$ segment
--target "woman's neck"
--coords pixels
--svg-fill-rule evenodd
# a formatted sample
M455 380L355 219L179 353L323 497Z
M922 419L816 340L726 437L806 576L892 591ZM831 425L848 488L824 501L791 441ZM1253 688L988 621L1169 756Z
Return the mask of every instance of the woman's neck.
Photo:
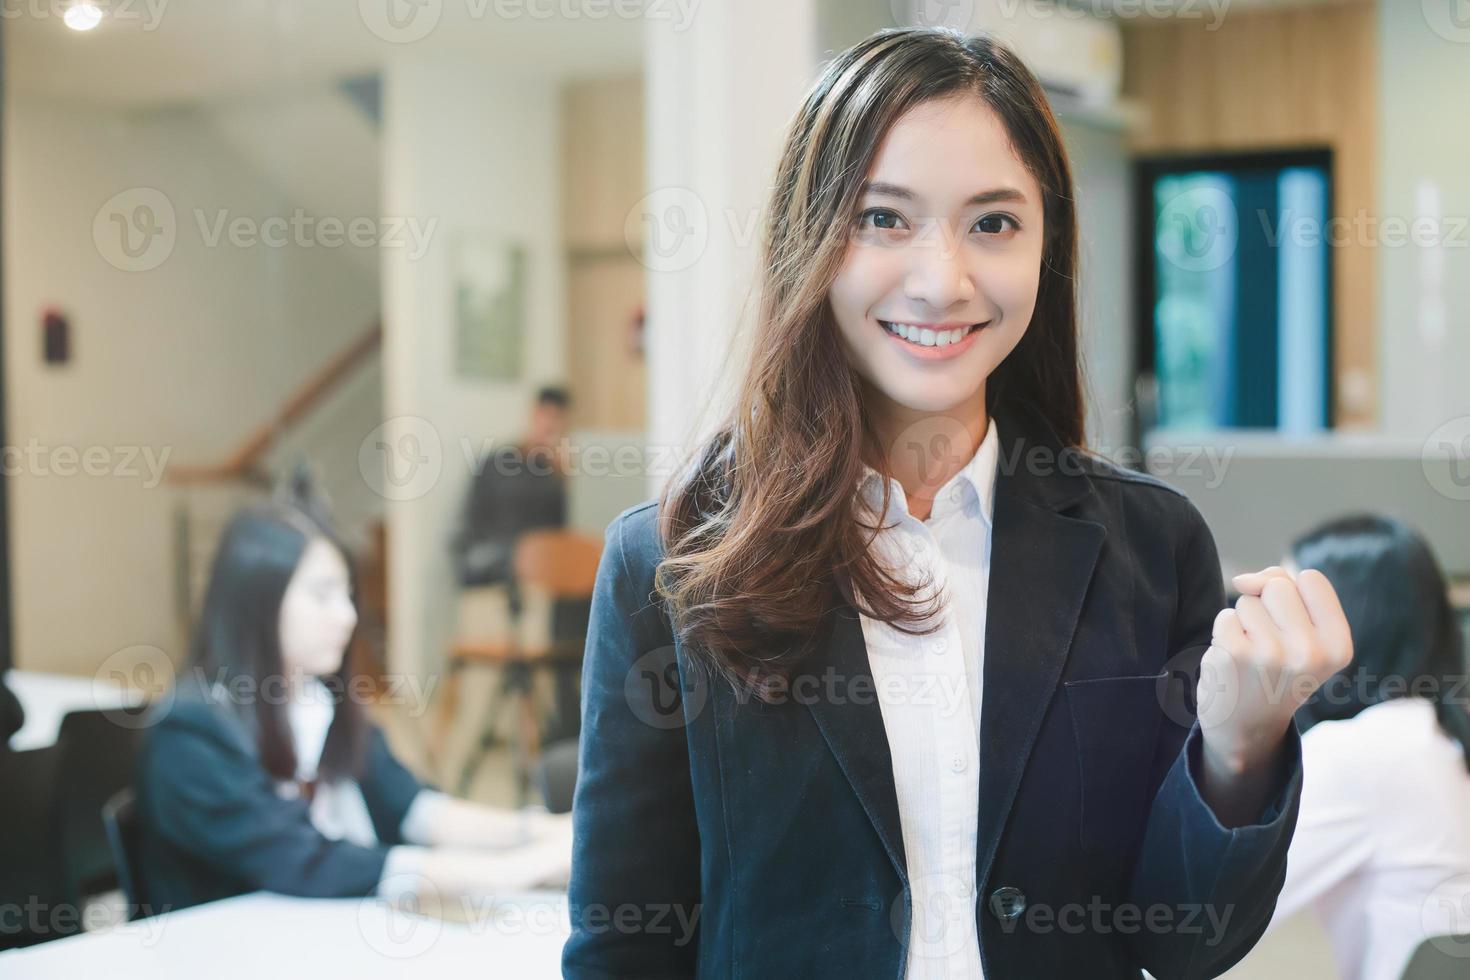
M927 412L903 406L871 390L869 394L875 396L872 418L881 458L873 467L898 480L904 490L909 513L921 521L928 517L935 497L942 487L973 458L989 427L989 418L985 403L985 390L983 385L976 394L961 404L943 412Z
M320 699L319 677L312 673L296 668L287 668L285 672L287 697L292 701L298 703L312 702Z

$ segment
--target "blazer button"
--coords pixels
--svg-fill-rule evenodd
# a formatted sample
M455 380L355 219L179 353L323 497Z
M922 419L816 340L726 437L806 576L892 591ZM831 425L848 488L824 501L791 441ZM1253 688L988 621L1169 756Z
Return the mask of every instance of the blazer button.
M1012 886L1003 886L992 892L989 902L990 910L1001 922L1013 922L1021 916L1026 906L1026 896L1021 890Z

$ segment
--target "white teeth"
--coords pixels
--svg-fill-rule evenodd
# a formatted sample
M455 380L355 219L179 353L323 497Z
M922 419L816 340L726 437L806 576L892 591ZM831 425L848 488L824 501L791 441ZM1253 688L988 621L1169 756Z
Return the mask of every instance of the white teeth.
M885 321L880 321L885 328L906 340L922 346L944 346L961 341L970 331L971 327L963 327L952 330L937 332L931 329Z

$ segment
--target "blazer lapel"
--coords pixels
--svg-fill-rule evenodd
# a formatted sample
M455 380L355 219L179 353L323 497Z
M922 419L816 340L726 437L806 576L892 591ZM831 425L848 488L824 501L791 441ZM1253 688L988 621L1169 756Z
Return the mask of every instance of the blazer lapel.
M1088 479L1062 451L1059 440L1039 417L996 414L1001 445L994 499L980 726L979 814L977 832L977 881L984 883L1044 715L1058 685L1106 531L1104 525L1059 513L1093 491ZM1038 445L1047 449L1028 462L1028 455Z
M830 668L842 685L843 696L833 699L818 696L806 702L821 732L868 815L903 882L907 882L906 862L890 751L858 613L844 600L830 615L828 632L812 663L817 671Z

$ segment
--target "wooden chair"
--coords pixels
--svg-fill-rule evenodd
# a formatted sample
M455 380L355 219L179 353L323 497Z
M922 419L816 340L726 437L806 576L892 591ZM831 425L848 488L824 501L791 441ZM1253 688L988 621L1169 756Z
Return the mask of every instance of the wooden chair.
M554 626L554 611L566 603L590 604L602 547L601 538L566 530L537 530L524 533L517 541L512 565L523 603L519 616L508 617L496 635L462 635L450 648L447 719L460 709L460 675L465 667L473 665L497 667L502 675L498 696L488 706L478 747L458 775L462 793L494 737L488 726L506 700L514 700L519 710L515 743L518 790L524 802L540 752L543 718L535 694L535 677L538 671L573 670L581 661L586 640L585 629L559 635ZM478 629L495 629L482 623Z

